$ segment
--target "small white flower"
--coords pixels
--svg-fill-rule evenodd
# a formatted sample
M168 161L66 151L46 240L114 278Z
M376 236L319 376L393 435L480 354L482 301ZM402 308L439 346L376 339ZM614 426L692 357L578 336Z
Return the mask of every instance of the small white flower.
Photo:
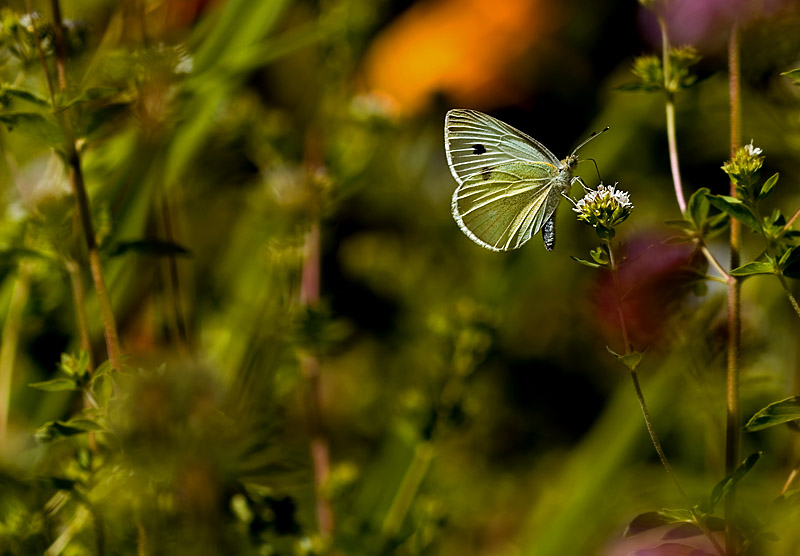
M758 156L762 154L762 149L753 146L753 141L751 138L751 142L749 144L745 145L745 149L748 155L752 157L753 156Z

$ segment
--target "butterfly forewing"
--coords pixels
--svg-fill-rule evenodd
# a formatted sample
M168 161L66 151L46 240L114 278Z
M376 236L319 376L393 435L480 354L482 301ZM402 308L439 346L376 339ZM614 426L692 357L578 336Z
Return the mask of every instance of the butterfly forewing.
M540 230L543 225L552 215L559 203L561 189L552 185L559 182L558 171L553 165L543 162L533 163L507 163L468 177L455 191L452 201L452 209L455 220L469 237L484 247L498 251L518 248Z
M445 143L448 163L455 179L460 183L473 176L507 163L520 162L529 163L541 161L560 168L560 162L547 148L531 137L503 122L485 114L471 110L456 109L448 112L445 122Z

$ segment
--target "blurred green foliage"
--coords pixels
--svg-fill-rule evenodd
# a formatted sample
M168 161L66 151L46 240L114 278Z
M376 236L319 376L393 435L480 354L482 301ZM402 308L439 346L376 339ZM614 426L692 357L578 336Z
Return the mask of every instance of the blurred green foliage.
M462 235L448 213L454 183L443 152L442 121L454 90L478 87L465 81L430 91L423 110L400 105L363 73L371 47L425 3L346 0L159 2L97 0L64 4L68 89L50 94L37 47L37 37L52 83L58 82L50 2L34 2L35 17L18 1L0 11L0 181L0 319L3 323L0 375L4 421L0 449L0 554L424 554L625 555L659 539L621 538L634 516L681 503L655 457L625 371L605 349L623 350L605 275L573 263L597 244L595 234L561 210L558 250L548 254L535 239L518 252L499 254L482 250ZM725 259L724 222L702 193L681 216L671 192L662 98L622 91L634 70L650 91L659 77L658 58L634 58L655 51L646 13L634 3L575 0L543 13L553 25L544 39L531 38L520 58L498 60L518 101L475 105L532 134L562 155L593 129L613 128L584 150L597 161L603 180L629 192L636 209L614 239L628 246L627 284L636 348L647 352L638 368L656 427L692 499L702 500L723 480L725 327L724 289L711 282L704 297L691 294L698 273L690 246L669 244L665 221L679 219L685 238L705 237L720 260ZM763 211L799 206L800 98L788 72L800 49L800 15L789 3L783 16L751 20L743 29L744 134L765 151L764 176L781 172ZM723 53L710 37L699 62L693 49L676 56L678 142L687 194L706 187L709 196L727 193L727 86ZM757 277L745 282L741 393L744 421L768 404L797 393L800 375L796 319L775 280ZM64 117L75 132L104 270L126 357L123 372L111 371L64 160ZM765 452L738 487L741 504L764 516L800 453L794 434L782 427L745 435L742 453ZM797 493L784 495L767 529L780 540L760 539L753 554L795 555ZM455 22L489 26L476 2L439 2ZM330 447L330 470L317 485L310 443L321 436ZM419 75L403 78L422 81L430 52L415 52L416 35L405 38ZM318 528L319 500L329 502L335 520L331 536ZM764 248L758 237L746 235L745 252L754 260ZM308 299L314 271L319 271L320 300ZM578 168L586 183L598 182L593 164ZM615 42L607 34L622 25L630 35ZM317 389L309 375L309 360L320 366ZM89 350L82 350L81 317L87 322Z

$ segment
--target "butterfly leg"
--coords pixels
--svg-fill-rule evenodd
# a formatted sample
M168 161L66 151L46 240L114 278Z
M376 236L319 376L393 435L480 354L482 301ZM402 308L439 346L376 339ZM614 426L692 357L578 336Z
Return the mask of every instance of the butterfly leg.
M592 191L583 181L579 176L574 176L572 179L571 184L575 182L576 181L580 183L580 184L583 188L585 193Z

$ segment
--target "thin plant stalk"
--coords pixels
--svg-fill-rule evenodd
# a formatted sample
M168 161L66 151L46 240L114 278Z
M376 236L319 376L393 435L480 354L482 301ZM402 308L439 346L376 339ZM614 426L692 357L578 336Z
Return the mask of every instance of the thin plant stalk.
M55 93L49 77L49 69L38 39L38 33L34 32L43 69L48 81L53 109L56 114L65 142L65 158L70 169L70 181L73 194L75 198L80 221L88 252L89 265L97 296L103 322L105 339L110 362L113 369L121 370L121 352L116 325L110 299L105 282L90 209L90 204L83 177L80 156L77 150L74 135L67 114L56 109ZM54 40L59 91L63 92L67 89L66 52L60 6L58 0L50 0L53 14ZM27 10L31 11L29 1Z
M665 453L654 427L635 368L631 368L630 373L631 378L644 419L647 430L659 458L666 472L672 481L694 519L695 523L709 540L720 556L726 556L726 552L704 523L696 512L692 503L682 486ZM609 257L609 263L614 287L616 306L620 324L621 333L623 337L625 355L630 355L634 352L629 336L622 303L622 297L619 276L619 269L610 240L604 240L605 247Z
M686 205L680 173L676 134L674 94L670 82L671 78L670 73L670 62L669 57L670 51L670 47L666 23L663 18L659 18L659 24L661 29L662 39L663 72L664 76L664 88L666 95L665 107L670 165L677 202L682 213L686 211Z
M710 251L706 245L701 243L700 248L705 257L716 270L724 279L727 284L732 278L730 274L728 274L716 258Z
M739 460L740 411L739 402L740 347L741 337L741 280L735 279L729 282L728 291L728 340L726 382L726 431L725 454L725 475L728 476L734 472ZM739 34L738 24L734 22L731 29L728 45L730 112L730 153L732 159L741 143L741 104ZM738 551L736 532L733 524L736 496L733 484L725 500L726 536L726 549L729 556L735 555ZM730 234L730 268L740 267L741 235L741 224L735 219L731 219ZM736 197L736 185L731 181L730 188L730 195Z
M412 460L403 477L382 524L382 534L385 539L392 539L399 531L404 521L424 479L427 474L434 456L434 447L432 441L424 441L416 445L413 455Z
M0 448L5 444L8 423L12 378L18 350L19 339L24 309L28 299L30 290L30 273L28 263L23 262L19 266L12 293L10 302L2 332L2 343L0 347Z
M800 460L798 460L795 465L791 471L780 492L781 497L788 491L792 484L800 473Z
M85 290L79 265L74 260L68 260L64 262L69 278L71 287L79 339L80 348L88 354L89 358L89 372L92 373L95 367L94 359L92 353L88 322L85 307Z
M310 435L310 451L312 460L316 502L316 512L319 531L322 538L331 538L334 528L334 516L331 502L325 489L330 476L330 452L328 439L324 431L321 414L322 394L319 357L315 354L308 354L301 357L301 366L308 383L308 412ZM319 222L316 218L307 234L301 281L301 304L314 307L319 301L320 295L320 231Z

